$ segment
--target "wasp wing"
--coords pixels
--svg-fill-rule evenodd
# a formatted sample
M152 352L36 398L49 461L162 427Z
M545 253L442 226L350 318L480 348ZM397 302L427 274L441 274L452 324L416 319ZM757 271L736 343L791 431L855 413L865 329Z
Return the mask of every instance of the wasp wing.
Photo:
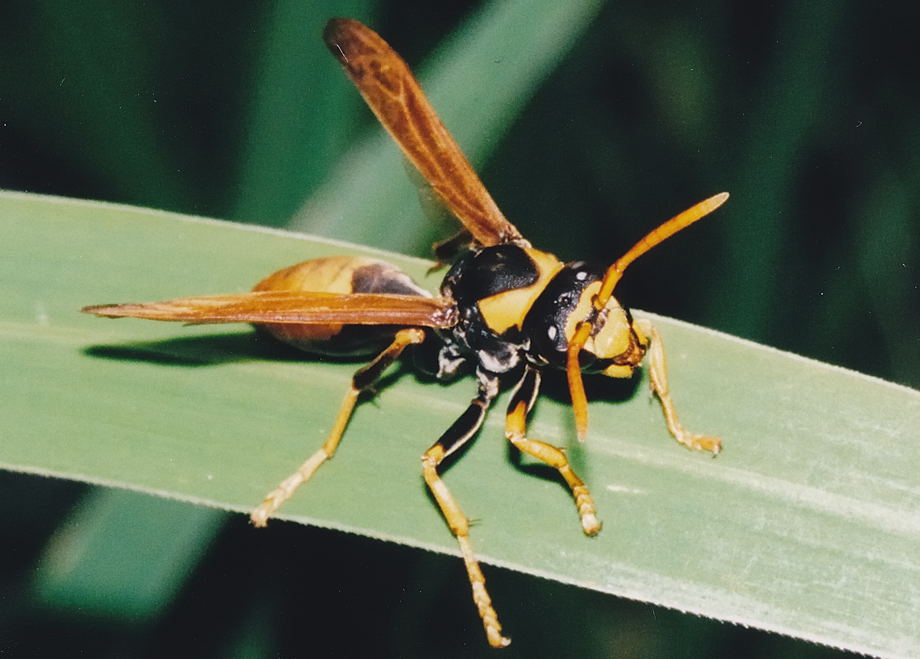
M503 215L453 138L440 120L406 63L379 35L359 22L349 19L331 19L324 30L324 39L330 51L335 55L374 113L448 209L460 220L479 244L486 246L512 242L529 246L518 231Z
M281 290L182 298L164 301L132 304L96 305L83 308L83 312L108 317L128 317L199 324L244 322L249 323L299 324L314 325L333 323L360 325L391 325L448 328L456 324L456 310L453 301L441 297L431 298L419 296L390 294L344 294L317 292L287 291Z

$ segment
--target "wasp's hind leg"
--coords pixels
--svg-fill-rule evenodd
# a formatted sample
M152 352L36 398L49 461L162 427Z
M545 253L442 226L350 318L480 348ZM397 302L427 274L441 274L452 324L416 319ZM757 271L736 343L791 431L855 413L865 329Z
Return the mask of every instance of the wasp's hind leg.
M501 635L501 626L485 586L485 579L472 548L469 537L469 521L438 473L438 466L447 456L457 450L473 436L481 425L489 406L497 391L497 380L480 375L480 392L467 409L441 437L436 443L423 454L422 459L424 480L435 498L443 516L459 544L472 589L473 600L478 610L490 645L494 647L506 647L511 640Z
M407 328L397 332L391 344L371 362L357 371L352 378L352 383L344 398L334 425L322 447L300 466L297 471L283 481L265 497L263 501L250 515L252 523L259 528L265 526L269 518L286 500L290 498L299 486L310 479L319 466L333 456L351 416L360 393L370 387L390 365L394 363L408 346L422 342L425 337L424 330L417 328Z
M686 430L680 421L670 391L668 381L666 356L662 340L658 332L651 323L644 319L635 321L634 326L640 336L644 335L647 339L649 345L647 353L649 376L652 390L658 398L662 407L669 432L682 445L691 450L710 452L715 456L721 451L721 441L715 437L696 434Z
M512 395L506 418L506 438L519 450L557 469L568 485L572 492L584 531L587 535L594 535L600 531L601 523L597 517L594 501L586 485L573 471L565 454L561 449L547 443L526 437L526 417L536 399L539 390L540 376L538 370L528 367Z

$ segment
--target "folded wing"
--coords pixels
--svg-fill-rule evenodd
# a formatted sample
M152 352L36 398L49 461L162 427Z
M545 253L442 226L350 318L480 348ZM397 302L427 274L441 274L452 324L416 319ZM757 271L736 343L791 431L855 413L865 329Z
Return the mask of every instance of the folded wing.
M82 312L108 317L128 317L199 324L244 322L249 323L306 324L320 324L335 323L361 325L391 325L448 328L456 324L456 311L453 302L444 298L432 298L409 295L379 294L346 294L292 291L263 291L238 294L180 298L158 302L90 306L83 308Z

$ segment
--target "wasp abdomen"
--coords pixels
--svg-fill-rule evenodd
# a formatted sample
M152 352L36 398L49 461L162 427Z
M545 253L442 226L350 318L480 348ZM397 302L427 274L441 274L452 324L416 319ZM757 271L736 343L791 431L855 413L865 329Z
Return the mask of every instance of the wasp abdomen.
M269 291L284 290L348 294L356 293L395 294L431 297L430 293L421 288L406 274L394 265L378 260L360 257L333 256L306 261L278 271L262 280L254 287L253 291ZM399 328L386 325L350 325L334 323L305 325L291 324L266 324L261 326L276 338L300 349L315 353L341 356L369 354L377 351L392 338Z

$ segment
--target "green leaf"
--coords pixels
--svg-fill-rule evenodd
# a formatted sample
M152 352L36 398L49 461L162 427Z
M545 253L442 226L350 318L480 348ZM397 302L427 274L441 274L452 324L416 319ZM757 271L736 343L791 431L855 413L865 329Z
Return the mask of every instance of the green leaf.
M352 134L355 114L362 102L356 91L343 83L342 74L322 43L321 36L326 21L333 15L363 17L370 12L368 0L351 0L324 8L297 0L284 0L273 4L265 13L266 19L260 31L258 64L252 87L246 95L248 114L238 185L233 187L234 197L233 219L272 226L283 225L322 180Z
M115 6L95 0L78 5L64 2L43 2L34 4L18 18L15 9L3 20L17 36L4 39L4 45L17 44L3 51L5 118L27 134L45 137L56 152L55 161L71 161L74 179L108 180L112 193L153 204L165 200L181 208L193 203L195 196L186 177L177 172L171 158L173 145L161 133L157 66L163 64L159 43L149 37L169 29L161 25L162 11L152 5L122 4ZM4 153L15 152L15 139L5 146Z
M541 398L530 428L533 437L568 447L574 464L594 492L605 527L597 538L583 537L570 497L545 471L518 468L503 439L502 397L474 445L448 472L445 480L475 524L472 541L483 560L544 577L872 654L911 655L919 649L917 549L920 544L920 498L918 492L920 401L919 392L652 315L668 343L673 392L688 428L722 435L726 450L716 459L686 452L669 439L657 405L639 382L635 390L594 382L590 434L584 446L575 442L565 394ZM0 306L0 403L4 432L0 462L5 468L120 487L236 511L247 511L322 442L355 365L302 359L243 328L99 319L77 313L81 305L244 290L270 271L317 255L379 252L338 242L127 207L7 193L0 196L1 279L5 284ZM360 405L336 458L283 508L283 517L450 553L457 549L421 481L419 455L464 408L474 389L469 378L447 386L425 383L405 372L382 390L375 402ZM386 255L431 287L424 260Z
M209 508L185 506L173 501L120 490L97 488L91 490L68 520L60 526L46 549L36 572L35 590L39 600L55 607L67 607L108 619L126 618L136 620L152 618L168 605L204 553L224 518L223 514Z

